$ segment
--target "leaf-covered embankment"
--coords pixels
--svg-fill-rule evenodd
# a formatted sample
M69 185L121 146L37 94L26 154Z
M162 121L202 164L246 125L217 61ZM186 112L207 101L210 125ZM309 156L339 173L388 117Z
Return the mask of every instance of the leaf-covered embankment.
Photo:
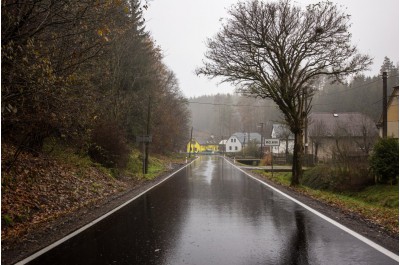
M133 188L146 180L140 174L116 178L111 175L110 171L91 161L86 157L82 157L71 153L68 159L41 154L37 156L27 153L21 153L11 170L6 170L8 163L14 154L15 148L9 145L2 144L2 192L1 196L2 204L1 214L2 218L2 241L11 240L21 240L31 231L55 219L60 218L83 207L89 207L106 198ZM170 163L162 159L156 159L158 173L163 172Z

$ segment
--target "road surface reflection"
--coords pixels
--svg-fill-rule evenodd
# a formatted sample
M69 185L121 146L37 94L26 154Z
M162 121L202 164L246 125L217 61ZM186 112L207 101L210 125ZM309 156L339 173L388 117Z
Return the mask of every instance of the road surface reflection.
M171 178L107 218L34 260L29 264L210 264L362 264L398 264L396 262L276 192L246 176L222 158L207 156L199 159Z

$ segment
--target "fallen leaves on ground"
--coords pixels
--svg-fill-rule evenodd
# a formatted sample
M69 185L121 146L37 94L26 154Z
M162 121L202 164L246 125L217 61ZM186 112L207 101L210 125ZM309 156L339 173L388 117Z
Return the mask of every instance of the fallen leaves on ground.
M2 240L16 238L28 232L43 223L54 219L74 211L84 206L90 205L108 196L127 189L129 184L118 180L107 174L95 165L84 167L72 165L59 160L49 158L43 155L37 156L27 153L21 153L17 162L11 170L5 173L5 167L14 154L15 150L13 147L2 143L2 182L1 205L2 225L1 230Z

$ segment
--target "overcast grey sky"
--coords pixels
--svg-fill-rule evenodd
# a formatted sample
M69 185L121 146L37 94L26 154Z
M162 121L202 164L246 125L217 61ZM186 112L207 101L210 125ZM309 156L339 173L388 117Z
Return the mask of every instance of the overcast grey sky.
M174 71L179 81L179 85L185 96L189 97L222 93L234 93L234 87L227 84L218 84L217 80L210 80L203 76L197 77L194 72L197 67L201 66L206 48L206 39L215 35L221 27L220 18L227 18L227 9L238 0L152 0L144 14L146 21L146 26L155 40L156 44L160 46L164 54L164 62L170 69ZM331 0L339 5L343 6L346 13L351 14L351 30L353 43L357 45L360 52L368 54L374 58L374 63L371 67L371 71L365 72L366 75L378 75L384 56L388 56L396 65L399 60L399 0ZM303 6L318 2L318 0L296 0L295 2Z

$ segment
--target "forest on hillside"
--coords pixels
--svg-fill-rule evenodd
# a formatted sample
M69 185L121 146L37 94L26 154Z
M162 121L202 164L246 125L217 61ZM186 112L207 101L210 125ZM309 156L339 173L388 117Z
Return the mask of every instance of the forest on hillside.
M2 91L1 104L2 144L9 144L16 147L16 158L21 151L39 154L42 150L45 143L50 138L88 154L95 160L109 166L124 166L131 148L135 146L137 136L152 134L152 152L165 153L180 150L188 138L190 116L187 107L187 102L180 90L176 76L162 61L163 57L162 52L146 29L142 12L147 8L147 4L137 0L86 1L70 0L51 1L39 0L23 2L7 1L2 2Z
M359 75L354 78L347 84L333 84L328 81L330 80L320 80L319 88L312 102L313 107L312 111L317 112L360 112L366 114L374 121L378 121L382 114L383 90L382 72L388 72L387 87L387 96L390 97L394 87L399 85L399 66L394 64L388 57L385 57L381 67L380 73L374 76L370 77L363 75Z
M272 100L267 100L257 99L241 96L237 94L219 94L210 96L203 96L189 99L189 107L191 111L193 130L195 135L199 136L214 135L218 140L226 138L236 132L258 132L261 130L259 126L262 122L266 123L268 122L281 120L281 116L279 110Z
M265 126L275 123L284 123L283 118L275 103L271 100L258 99L246 97L238 94L218 94L216 95L195 97L189 99L189 105L192 115L192 125L196 134L201 135L213 135L218 139L225 138L236 132L260 132L260 123L264 123ZM388 74L387 95L390 96L394 86L398 86L399 82L399 66L394 64L389 58L385 57L381 67L381 73L376 75L371 77L363 75L358 75L345 84L333 83L326 79L322 78L315 83L315 94L311 103L312 107L311 112L360 112L366 114L374 121L378 121L382 112L383 93L382 91L383 83L381 74L385 70Z

